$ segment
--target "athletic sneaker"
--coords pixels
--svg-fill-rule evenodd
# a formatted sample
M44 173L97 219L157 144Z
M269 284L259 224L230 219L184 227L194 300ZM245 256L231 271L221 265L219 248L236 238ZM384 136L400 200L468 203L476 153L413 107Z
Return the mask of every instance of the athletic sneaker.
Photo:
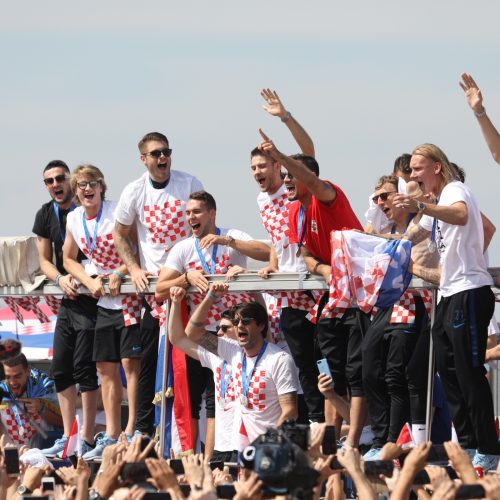
M125 433L125 434L128 444L131 444L134 439L138 436L140 436L141 437L145 435L140 431L136 429L132 435Z
M381 448L372 448L366 452L363 456L364 461L369 461L380 460L380 458Z
M483 454L477 451L472 461L472 465L475 467L481 467L485 473L489 470L496 469L500 458L498 455L493 455Z
M117 444L117 439L109 438L105 432L104 432L97 438L96 442L95 447L83 455L82 458L85 460L93 460L101 458L105 447L109 445Z
M47 457L54 458L63 452L66 445L66 443L68 439L68 437L63 435L61 438L56 439L52 447L43 449L40 451Z

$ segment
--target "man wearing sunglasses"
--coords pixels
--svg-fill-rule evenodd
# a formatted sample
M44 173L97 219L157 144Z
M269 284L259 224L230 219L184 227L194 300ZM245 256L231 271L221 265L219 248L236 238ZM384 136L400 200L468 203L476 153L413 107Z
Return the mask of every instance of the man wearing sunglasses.
M304 155L287 156L277 150L273 142L260 130L262 141L259 148L278 162L287 170L284 180L289 201L299 201L290 205L289 215L290 225L290 241L297 244L310 272L323 276L326 283L330 283L331 266L331 250L330 235L333 230L350 229L362 230L362 226L353 211L346 196L338 186L319 178L319 166L314 158ZM366 417L366 406L364 398L362 383L361 341L369 323L369 317L355 308L334 311L329 317L323 317L322 308L328 296L326 292L317 317L316 337L323 356L327 359L335 384L335 390L339 396L347 396L348 388L351 396L350 428L346 443L357 448ZM325 401L325 417L327 422L333 424L335 414L330 402Z
M41 207L36 216L33 231L37 236L37 244L41 269L48 279L55 281L65 294L60 306L54 334L54 352L51 369L51 375L54 379L63 421L64 433L62 437L56 440L53 446L42 451L47 455L52 456L62 453L74 419L76 399L76 383L80 384L84 409L82 433L84 451L89 450L93 442L95 415L95 392L98 386L95 368L87 364L85 350L81 348L93 324L86 316L95 317L95 301L87 296L79 295L73 277L67 273L63 266L63 254L62 250L66 235L66 220L68 213L74 209L73 196L69 180L70 171L66 163L60 160L53 160L44 168L43 175L44 184L52 200ZM80 251L76 257L79 262L86 258ZM52 258L55 254L55 264Z
M315 305L315 293L295 291L267 294L274 307L270 312L278 321L280 330L277 341L285 339L291 354L298 369L300 382L304 394L299 396L299 400L303 397L310 422L324 422L324 398L318 390L315 349L314 325L306 318ZM257 199L262 222L272 241L270 263L259 271L260 277L267 278L269 273L282 272L294 273L307 271L303 258L297 254L298 246L290 241L289 213L289 203L281 169L281 164L257 147L250 152L252 174L259 187L260 192ZM315 152L313 142L308 133L284 106L277 93L269 89L263 89L260 94L266 103L263 107L270 115L278 117L289 130L303 154L314 157Z
M218 283L212 285L200 305L191 317L185 332L182 321L180 304L187 291L180 287L173 287L170 292L172 303L168 329L171 342L191 357L202 359L208 349L232 367L234 383L234 402L237 408L236 414L240 416L227 431L239 436L238 452L268 429L281 425L285 420L297 418L297 392L299 385L292 357L278 346L267 341L268 319L266 308L256 302L246 302L235 309L233 323L237 328L237 341L220 337L213 340L213 336L205 331L204 326L211 308L225 295L227 284ZM206 335L210 335L210 341L206 341Z
M190 193L203 188L199 180L187 173L171 169L172 153L167 137L157 131L145 135L138 144L141 160L147 171L138 179L127 185L122 193L118 204L114 234L114 241L120 257L128 269L133 283L138 293L146 292L148 284L148 274L158 274L167 254L176 243L189 235L189 228L186 223L185 214L185 205ZM141 320L142 359L139 383L139 395L137 421L137 429L152 436L154 429L154 408L153 404L159 333L159 321L151 316L151 306L146 300L144 304L145 312ZM140 267L136 262L128 237L137 232L140 260Z

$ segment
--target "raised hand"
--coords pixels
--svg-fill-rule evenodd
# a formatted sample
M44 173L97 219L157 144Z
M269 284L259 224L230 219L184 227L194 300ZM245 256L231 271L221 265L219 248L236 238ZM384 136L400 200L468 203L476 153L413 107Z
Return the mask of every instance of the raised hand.
M267 104L262 106L264 110L265 110L272 115L277 116L281 118L285 117L287 112L278 95L276 92L270 89L262 89L260 94Z
M483 101L482 94L478 86L470 74L464 73L461 75L462 79L459 83L461 87L464 91L467 101L470 107L475 113L479 114L484 112Z
M276 161L280 162L280 153L275 146L272 140L259 128L259 132L262 138L259 148L262 152L271 157Z
M186 295L186 290L181 287L176 286L172 287L171 287L169 292L170 294L170 298L172 302L177 304L178 303L182 302L182 301Z
M156 486L158 490L162 491L166 491L172 488L176 488L178 483L177 484L177 479L175 474L169 465L164 461L159 459L147 458L145 462L151 476L151 480L152 484Z
M209 290L211 294L219 298L223 296L227 291L229 287L230 286L226 283L222 282L214 282L210 284Z

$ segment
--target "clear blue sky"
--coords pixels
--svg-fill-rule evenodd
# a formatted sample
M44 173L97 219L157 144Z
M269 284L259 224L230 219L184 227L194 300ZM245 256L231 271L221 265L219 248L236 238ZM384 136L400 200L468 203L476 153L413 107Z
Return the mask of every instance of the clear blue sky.
M494 122L500 127L500 3L489 1L367 1L350 2L281 0L244 2L90 1L78 3L56 0L5 3L0 21L1 108L0 117L2 183L0 235L29 235L37 208L48 199L41 181L42 168L50 159L63 158L71 167L90 161L104 170L111 198L117 198L125 184L141 175L144 168L138 159L137 140L147 131L158 130L166 133L174 150L173 167L196 174L217 200L219 225L240 228L257 237L264 237L255 200L258 191L249 171L249 152L259 141L257 129L261 126L283 151L293 153L297 149L283 125L261 109L260 87L277 88L285 104L313 136L323 177L343 187L360 219L377 177L390 171L395 157L422 142L434 142L467 171L467 181L478 197L482 209L500 229L499 193L500 167L492 161L457 81L462 71L472 72L483 90L487 109ZM500 235L495 236L490 254L491 265L500 266Z

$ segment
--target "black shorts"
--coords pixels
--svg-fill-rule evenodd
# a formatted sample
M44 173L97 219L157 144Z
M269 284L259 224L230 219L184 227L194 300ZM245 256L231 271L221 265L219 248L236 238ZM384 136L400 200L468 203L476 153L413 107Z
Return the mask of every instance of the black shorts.
M98 307L97 318L95 329L94 341L93 360L96 362L114 362L119 363L121 359L130 358L140 358L141 354L140 325L125 326L123 313L122 309L115 310Z

